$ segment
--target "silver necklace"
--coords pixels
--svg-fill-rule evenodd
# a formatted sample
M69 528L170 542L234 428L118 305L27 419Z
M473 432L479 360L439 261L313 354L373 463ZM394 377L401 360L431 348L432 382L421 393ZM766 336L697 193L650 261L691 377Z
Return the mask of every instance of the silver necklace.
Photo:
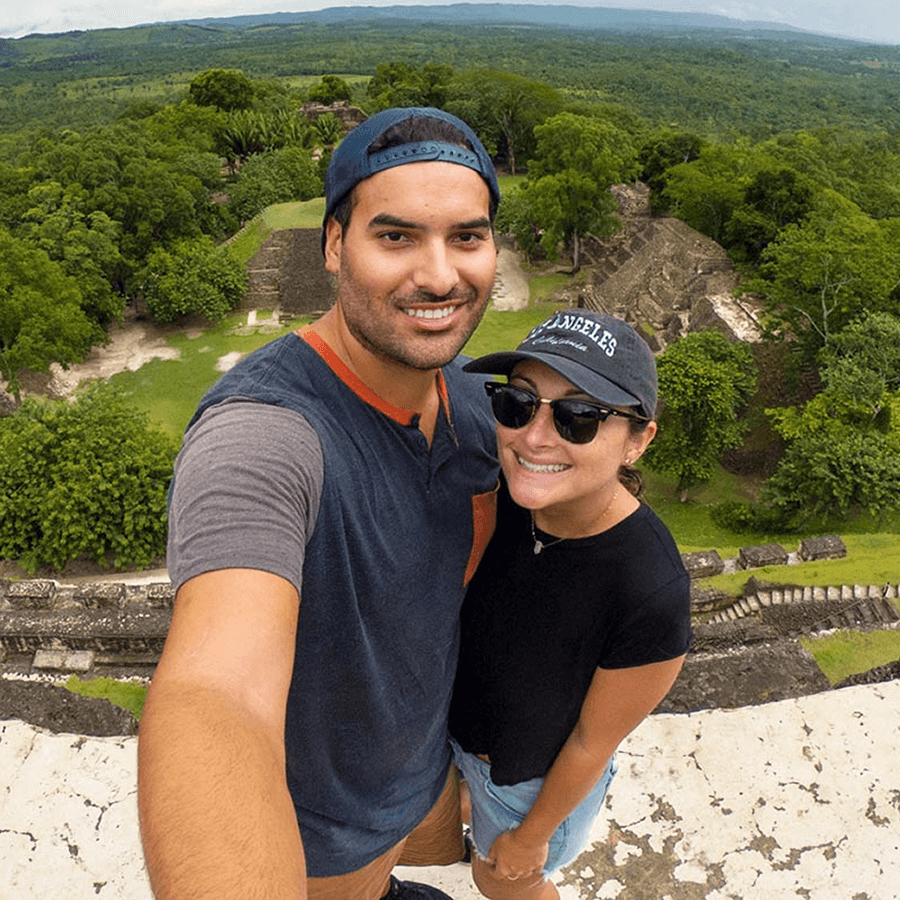
M533 512L531 512L531 532L534 543L533 550L534 555L540 554L545 547L550 547L562 541L566 540L566 537L558 538L551 542L547 543L542 542L536 535L535 525Z
M533 551L534 555L538 555L544 550L570 538L561 537L546 543L540 540L537 536L533 511L530 511L530 522L532 538L534 542ZM605 518L616 499L618 494L618 487L617 487L609 503L601 515L596 524L599 526Z

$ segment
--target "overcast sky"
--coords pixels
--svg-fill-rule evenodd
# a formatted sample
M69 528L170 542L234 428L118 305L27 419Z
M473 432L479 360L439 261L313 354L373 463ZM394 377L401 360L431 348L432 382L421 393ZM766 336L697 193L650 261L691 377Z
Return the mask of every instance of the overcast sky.
M155 22L208 17L222 17L280 11L294 12L331 7L364 5L373 6L406 5L429 0L277 0L113 0L0 0L0 37L17 37L36 32L47 33L113 27L124 27ZM900 0L723 0L610 0L606 2L570 0L574 5L714 13L737 19L779 22L811 31L888 44L900 44Z

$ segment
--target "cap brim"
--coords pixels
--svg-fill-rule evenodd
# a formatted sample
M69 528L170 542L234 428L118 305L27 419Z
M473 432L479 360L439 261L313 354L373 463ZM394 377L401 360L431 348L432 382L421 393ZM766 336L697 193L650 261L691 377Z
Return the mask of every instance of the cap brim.
M548 367L599 402L619 407L640 407L641 401L605 377L578 363L558 355L521 351L505 351L484 355L462 366L465 372L505 375L509 376L516 364L524 360L533 360Z

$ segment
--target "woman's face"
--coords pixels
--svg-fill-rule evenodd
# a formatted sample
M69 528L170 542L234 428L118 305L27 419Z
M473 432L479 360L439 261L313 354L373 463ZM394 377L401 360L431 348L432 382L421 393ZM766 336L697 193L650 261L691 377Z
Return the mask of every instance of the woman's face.
M552 410L548 404L540 404L534 416L524 427L517 429L497 425L499 457L512 497L517 504L538 513L538 525L555 534L567 534L598 520L609 506L618 485L618 470L623 463L636 461L655 435L656 427L653 422L641 433L633 434L628 419L612 415L601 423L593 440L585 444L567 442L558 433L552 421ZM531 392L541 399L554 400L563 397L584 400L594 399L542 363L528 360L518 364L510 375L509 384ZM561 531L552 527L554 522L560 522Z

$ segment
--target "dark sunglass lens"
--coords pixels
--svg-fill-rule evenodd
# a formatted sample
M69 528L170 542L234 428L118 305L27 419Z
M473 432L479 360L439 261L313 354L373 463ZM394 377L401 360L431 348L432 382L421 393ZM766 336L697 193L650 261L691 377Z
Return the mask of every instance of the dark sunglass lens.
M608 415L603 409L575 401L562 401L556 402L553 409L554 415L554 422L559 433L565 440L577 444L585 444L593 440L597 433L600 422L604 421Z
M495 389L491 395L491 401L493 413L498 423L508 428L517 429L524 427L532 418L536 400L533 396L527 392L503 385Z

